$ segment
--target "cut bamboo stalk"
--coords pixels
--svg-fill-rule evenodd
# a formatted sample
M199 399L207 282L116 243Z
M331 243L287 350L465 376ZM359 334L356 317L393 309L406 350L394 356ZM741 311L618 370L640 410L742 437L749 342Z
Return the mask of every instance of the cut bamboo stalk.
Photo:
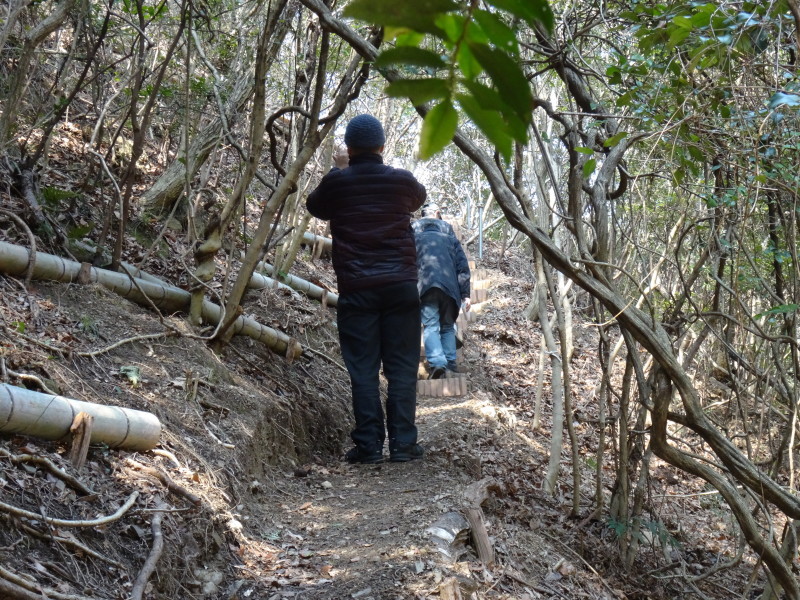
M69 454L69 459L76 470L81 470L87 458L93 427L93 416L84 411L80 411L76 416L70 428L70 432L72 436L71 446Z
M440 584L439 591L440 600L462 600L463 598L457 580L453 577L445 580Z
M328 291L328 290L301 278L290 274L280 275L280 281L292 288L314 299L322 301L324 299L328 306L337 307L339 295ZM274 266L263 262L258 264L265 272L273 278L275 278Z
M332 249L332 239L316 235L310 232L306 231L303 236L304 240L312 244L315 249L319 249L320 253L330 253Z
M53 440L67 439L78 414L84 412L92 417L91 443L104 443L111 447L136 451L148 451L158 444L161 431L161 424L157 417L151 413L115 406L101 405L72 399L61 396L54 396L6 384L0 384L0 433L13 433Z
M445 397L454 395L453 392L453 385L454 379L443 378L439 380L441 383L441 396Z
M82 269L89 282L98 283L126 298L149 308L151 302L160 309L172 312L183 310L189 307L191 299L190 293L179 288L166 284L134 278L135 284L127 274L90 267L83 266L79 263L37 251L33 274L34 278L68 283L77 282ZM303 351L302 346L288 335L263 325L251 318L244 316L239 316L231 327L235 334L246 335L263 343L276 352L291 359L299 357ZM26 272L29 252L27 248L0 241L0 271L13 275L19 275ZM216 324L224 317L222 308L205 299L202 309L202 316L208 322Z
M488 300L488 294L486 289L473 289L471 292L471 301L474 305Z

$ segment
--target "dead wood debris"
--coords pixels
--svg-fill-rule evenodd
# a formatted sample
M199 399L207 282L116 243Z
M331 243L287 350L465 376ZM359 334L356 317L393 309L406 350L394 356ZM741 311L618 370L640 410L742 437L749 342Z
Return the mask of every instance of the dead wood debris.
M91 598L80 595L61 593L51 589L45 588L0 566L0 592L3 592L2 598L10 600L43 600L43 598L49 598L55 600L104 600L103 597L96 596Z
M74 527L81 528L96 527L108 524L121 519L124 515L133 505L136 501L139 495L139 491L134 491L127 500L114 514L96 519L84 520L71 520L48 517L22 509L0 501L0 511L10 514L36 521L43 521L52 526L61 527Z
M95 493L78 479L62 470L50 460L43 456L28 454L13 454L4 448L0 448L0 456L7 458L14 464L28 463L45 467L49 473L55 476L86 497L92 497Z
M190 492L176 483L165 473L161 470L157 468L144 465L130 458L126 458L125 463L137 470L138 470L157 479L171 492L186 499L195 506L199 506L202 501L200 497Z
M161 527L161 522L164 514L160 510L164 508L163 502L159 504L156 508L160 512L155 513L151 521L151 527L153 542L151 551L134 583L131 593L130 600L141 600L143 596L146 585L150 577L155 570L158 561L163 551L164 543Z

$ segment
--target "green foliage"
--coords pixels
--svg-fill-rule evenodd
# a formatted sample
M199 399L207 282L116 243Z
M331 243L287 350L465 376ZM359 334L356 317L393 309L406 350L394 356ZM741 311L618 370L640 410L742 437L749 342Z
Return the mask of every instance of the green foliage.
M596 166L597 161L593 157L584 163L583 168L583 177L588 178L594 173Z
M770 315L774 316L775 315L791 313L797 312L798 308L800 308L800 305L792 303L794 304L784 304L776 306L770 309L759 314L755 315L755 318L760 318L764 316Z
M91 317L86 315L82 315L79 322L78 326L81 331L85 333L90 335L95 336L99 335L99 328L97 322Z
M669 531L661 520L638 520L639 528L634 527L634 521L630 520L623 522L610 517L607 523L607 527L614 532L618 538L623 536L630 535L642 544L648 544L652 541L657 540L662 548L668 545L676 549L680 549L680 543ZM649 532L652 536L650 540L643 534L643 530Z
M404 77L389 84L386 91L390 96L407 98L416 106L433 103L423 123L419 152L421 159L427 159L443 149L452 138L457 128L460 107L506 159L510 157L514 139L525 143L532 116L533 99L528 81L521 65L515 27L518 22L551 30L554 23L554 17L547 0L488 0L489 10L479 9L476 3L467 5L449 0L423 0L404 2L393 0L353 0L344 11L346 16L385 26L387 38L394 39L395 45L383 51L376 59L375 67L385 70L393 68Z
M135 366L127 365L122 365L119 370L120 374L126 377L133 387L137 387L141 379L141 375L139 367Z
M74 192L49 186L41 189L41 197L43 204L47 206L48 208L57 209L62 201L72 199L79 198L81 194Z
M458 120L458 113L452 104L448 101L444 101L429 111L424 120L420 142L420 147L419 151L420 155L423 159L428 158L443 148L452 138L456 131Z
M82 226L77 226L71 229L67 232L67 236L69 239L76 240L81 239L87 236L95 227L95 223L89 223Z
M165 3L159 3L155 5L150 5L142 4L136 0L123 0L122 5L123 11L130 15L139 15L139 7L141 7L141 13L147 21L150 21L163 16L168 12L168 5Z

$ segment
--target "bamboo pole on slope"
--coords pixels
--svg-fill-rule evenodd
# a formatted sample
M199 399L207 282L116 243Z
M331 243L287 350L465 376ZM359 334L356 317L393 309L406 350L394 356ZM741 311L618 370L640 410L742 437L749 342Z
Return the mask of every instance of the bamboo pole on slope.
M280 280L292 288L305 294L310 297L324 302L328 306L336 307L338 304L338 294L333 293L321 287L301 278L288 274L280 277ZM258 267L263 269L274 278L276 276L272 265L262 262Z
M311 243L313 248L319 247L322 253L330 253L332 250L332 239L314 234L308 231L303 234L303 239L307 242Z
M190 296L189 292L173 286L137 279L133 283L127 274L97 268L37 251L33 268L33 277L42 280L52 280L62 282L89 282L98 283L126 298L145 306L153 304L159 308L172 312L186 309L190 303ZM265 344L277 353L291 359L299 357L303 351L302 346L295 340L284 333L263 325L251 318L240 315L233 324L232 331L236 334L246 335ZM24 274L28 268L29 258L29 250L23 247L0 241L0 271L12 275ZM202 307L203 318L212 323L218 323L223 317L223 309L206 299Z
M6 384L0 384L0 433L15 433L50 440L61 440L69 437L72 424L78 414L83 411L93 418L91 443L104 443L111 447L134 451L149 451L159 443L161 424L158 418L151 413L122 407L95 404L59 396L54 396Z

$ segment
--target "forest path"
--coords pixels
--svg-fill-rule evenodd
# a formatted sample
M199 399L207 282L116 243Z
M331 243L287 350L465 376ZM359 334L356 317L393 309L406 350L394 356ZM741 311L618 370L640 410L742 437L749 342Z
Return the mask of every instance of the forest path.
M436 538L427 530L445 515L465 509L464 491L481 476L481 448L491 449L500 443L506 452L511 448L500 438L512 436L521 453L530 441L508 429L497 428L497 410L478 393L458 398L420 398L417 420L426 454L423 461L374 465L349 465L344 463L306 466L264 485L263 502L247 506L246 521L258 523L264 543L247 542L243 559L251 575L275 590L269 599L292 598L386 600L443 597L440 589L454 576L458 581L464 599L481 589L496 588L492 598L526 598L518 580L508 579L500 586L495 571L483 567L472 548L464 547L465 555L456 563L437 549ZM495 547L507 533L493 515L485 519ZM501 590L513 588L515 593L507 595Z
M243 545L243 558L251 581L258 581L273 593L263 596L272 600L283 598L389 600L436 598L478 598L519 599L547 597L521 574L526 571L539 580L548 574L538 561L557 560L530 528L503 522L493 495L506 493L506 484L484 474L484 463L503 462L525 472L537 468L545 450L522 432L529 431L508 408L501 406L468 375L470 389L455 387L455 395L440 387L446 380L419 382L417 423L426 453L424 460L376 465L350 465L343 463L305 465L279 479L255 484L262 490L260 502L250 503L241 516L252 524L259 523L261 542L250 539ZM499 556L497 562L487 565L479 559L464 517L467 508L476 504L471 493L476 489L484 491L491 487L480 511L489 536L483 538ZM489 274L481 269L478 302L486 302ZM468 345L463 353L473 364L486 358L477 347ZM469 320L469 328L481 325L482 306L478 306ZM449 545L437 524L459 537Z

